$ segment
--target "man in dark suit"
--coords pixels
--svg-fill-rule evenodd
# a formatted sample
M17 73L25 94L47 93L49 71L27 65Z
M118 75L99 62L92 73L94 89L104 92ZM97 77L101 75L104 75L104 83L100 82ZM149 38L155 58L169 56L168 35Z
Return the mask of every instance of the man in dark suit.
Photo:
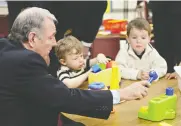
M49 74L47 69L50 62L49 55L50 51L56 44L55 36L56 30L55 24L56 18L48 10L35 7L22 11L15 20L10 33L7 39L0 39L0 109L0 126L57 126L57 119L60 112L75 114L97 118L107 119L109 116L112 109L113 103L117 103L121 100L131 100L141 98L147 95L147 81L137 82L123 89L115 90L93 91L88 90L72 89L67 88L61 81Z

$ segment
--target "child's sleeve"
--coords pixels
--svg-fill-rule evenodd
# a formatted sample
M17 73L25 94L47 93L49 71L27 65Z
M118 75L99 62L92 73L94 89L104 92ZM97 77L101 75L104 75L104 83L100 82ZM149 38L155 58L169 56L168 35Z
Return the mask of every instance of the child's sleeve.
M137 76L139 72L139 70L133 68L129 68L128 65L127 55L128 57L127 53L128 52L123 49L120 49L120 50L117 55L115 60L117 63L120 69L121 74L122 78L126 79L137 80Z
M60 81L62 81L67 78L71 78L70 77L68 73L68 71L66 71L59 69L57 72L57 76Z
M152 55L153 59L152 66L152 70L156 71L159 77L160 78L164 76L166 74L167 70L167 64L164 58L162 57L161 56L154 48Z

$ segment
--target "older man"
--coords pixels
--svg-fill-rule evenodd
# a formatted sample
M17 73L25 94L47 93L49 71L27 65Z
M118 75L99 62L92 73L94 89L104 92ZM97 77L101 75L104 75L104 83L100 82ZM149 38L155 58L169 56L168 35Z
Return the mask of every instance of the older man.
M107 119L109 116L114 102L118 102L121 100L131 100L139 98L142 98L147 95L147 82L143 81L135 83L123 89L116 90L94 91L75 89L69 89L61 82L48 73L47 68L49 61L49 54L52 47L56 45L55 35L56 33L56 29L55 25L56 19L48 10L34 7L23 10L17 17L14 22L10 33L7 39L0 39L0 104L0 126L56 126L59 112L63 112L98 118Z

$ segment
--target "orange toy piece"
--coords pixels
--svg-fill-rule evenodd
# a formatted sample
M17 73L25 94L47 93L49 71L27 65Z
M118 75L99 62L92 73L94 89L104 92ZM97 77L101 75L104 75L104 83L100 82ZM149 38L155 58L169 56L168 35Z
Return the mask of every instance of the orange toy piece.
M122 31L126 31L127 23L128 23L127 20L122 19L124 20L122 20L108 19L103 21L103 25L106 31L107 30L108 30L112 32L113 33L118 33L118 34Z
M115 109L113 107L113 111L112 109L111 114L114 114L115 113Z
M115 61L111 61L106 64L106 68L112 68L112 66L117 65Z

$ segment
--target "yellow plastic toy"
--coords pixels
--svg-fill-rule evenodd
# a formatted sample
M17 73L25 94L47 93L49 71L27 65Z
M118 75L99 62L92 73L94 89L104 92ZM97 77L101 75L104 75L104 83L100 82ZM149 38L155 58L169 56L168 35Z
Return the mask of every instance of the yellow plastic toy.
M96 73L91 72L88 77L88 80L89 84L95 82L101 82L105 84L105 86L110 86L111 89L114 89L119 87L115 85L118 83L118 85L121 80L121 76L119 68L117 65L113 65L112 68L110 68L104 69ZM112 84L112 85L109 84L113 83ZM113 75L112 73L113 70ZM114 79L111 79L112 78Z
M161 121L165 119L174 119L176 116L176 109L177 95L172 92L174 92L173 88L169 87L167 88L166 89L166 93L151 99L148 106L142 106L139 111L138 113L138 117L144 119L152 121Z
M160 122L158 126L173 126L165 122L161 122L161 124Z
M120 88L119 83L120 82L119 73L120 73L119 70L118 66L112 66L112 73L111 77L110 88L111 90L118 89Z

